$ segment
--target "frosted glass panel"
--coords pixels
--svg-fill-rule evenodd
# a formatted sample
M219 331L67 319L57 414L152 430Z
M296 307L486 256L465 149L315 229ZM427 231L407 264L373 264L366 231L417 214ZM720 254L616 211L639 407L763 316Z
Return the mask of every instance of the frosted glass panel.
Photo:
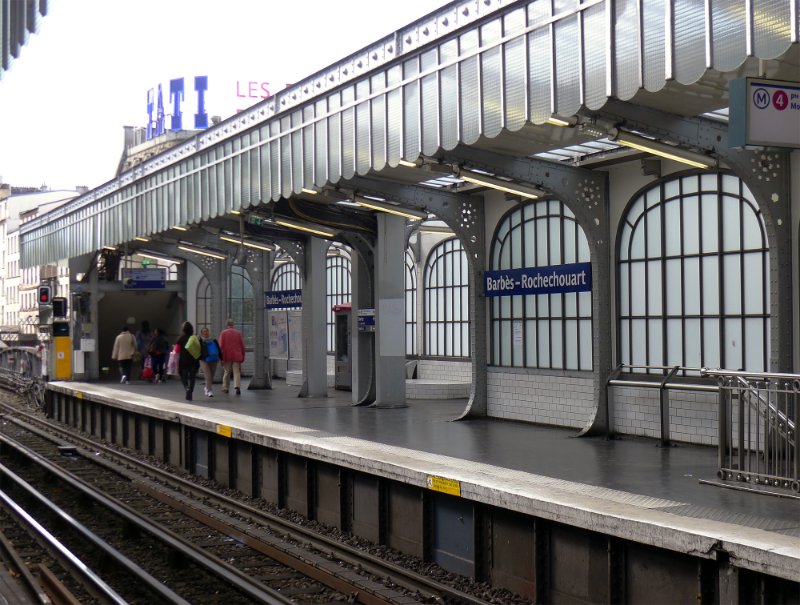
M630 258L628 249L630 240L631 232L631 226L625 225L622 230L620 237L619 250L620 256L620 260L627 260Z
M539 331L538 354L540 367L549 367L551 362L549 344L550 346L550 336L549 321L538 321L537 326Z
M666 311L668 315L678 315L682 313L682 281L681 259L671 259L666 262L666 295L667 307Z
M632 331L631 335L633 356L632 361L632 365L646 365L646 320L635 320L630 323L632 323Z
M740 189L740 180L736 177L732 175L723 175L721 181L722 181L722 185L721 189L723 192L732 194L739 197Z
M663 356L662 347L663 343L662 336L662 326L663 324L661 320L649 320L648 324L649 356L648 365L663 365Z
M740 255L731 255L723 257L723 288L724 310L724 314L738 314L742 312L741 304L742 292L740 260Z
M745 283L752 284L757 284L764 283L763 266L763 253L750 253L744 255L744 273ZM745 303L745 314L758 314L765 313L763 302L763 289L754 287L748 287L744 289Z
M561 239L561 222L559 218L551 218L548 222L549 227L550 245L550 260L551 264L555 264L563 262L562 260L561 247L562 242Z
M563 261L565 264L578 262L575 225L570 222L565 222L563 238L564 244L564 254Z
M702 259L703 273L702 285L703 291L703 310L705 315L714 315L720 313L719 289L719 257L715 256L711 257L705 257Z
M699 251L699 223L698 202L697 197L684 198L682 206L683 212L683 241L684 245L683 250L683 254L697 254Z
M550 333L552 356L551 367L556 368L563 368L563 329L561 321L552 321L551 324L551 335Z
M704 346L703 365L707 367L718 368L721 366L720 353L720 321L717 319L705 319L703 322L703 332Z
M699 367L702 365L701 360L701 341L700 337L701 331L700 319L685 319L685 361L684 365L688 367Z
M525 321L525 327L526 359L526 365L529 367L536 367L538 364L537 348L536 335L537 337L536 321Z
M634 232L631 244L630 253L630 257L633 259L640 259L644 257L645 253L645 232L643 226L640 225Z
M620 362L625 363L630 363L630 331L629 327L630 323L627 319L620 322L620 341L619 345L620 351Z
M745 369L751 371L765 371L764 362L764 351L763 347L764 339L764 322L759 319L751 319L745 319L745 337L747 345L745 359Z
M645 314L646 310L645 306L646 294L645 271L646 266L644 262L637 262L631 265L631 314L635 316L640 316Z
M686 258L684 261L684 274L685 314L690 315L696 315L700 313L700 289L699 258Z
M740 228L741 223L740 210L740 200L727 197L722 197L723 226L723 251L737 250L741 247Z
M664 184L664 198L667 199L673 198L679 196L681 192L680 186L682 182L677 179L675 180L671 180L665 183Z
M703 200L701 214L702 212L702 248L703 252L715 252L719 250L719 221L717 205L717 195L704 195L702 199Z
M567 321L565 327L566 365L566 369L579 369L578 348L578 342L579 338L578 333L578 325L577 321Z
M661 262L656 261L647 263L648 275L647 295L648 299L648 315L662 315L662 277Z
M671 319L667 321L667 359L665 365L684 365L683 358L683 321L679 319Z
M666 238L666 256L676 256L681 254L680 221L680 203L676 201L665 203L664 209L665 219L664 217Z
M737 370L743 367L742 344L743 346L742 337L741 320L737 319L727 319L724 321L725 339L723 344L724 358L724 364L727 369Z
M591 370L593 366L592 363L592 337L591 322L587 320L580 320L580 368L586 370Z
M564 315L567 317L577 317L577 294L564 294Z
M648 211L646 216L647 234L647 256L651 258L661 256L661 218L658 209Z
M764 237L762 235L760 221L752 209L748 206L744 204L742 214L743 248L747 250L758 249L765 247Z

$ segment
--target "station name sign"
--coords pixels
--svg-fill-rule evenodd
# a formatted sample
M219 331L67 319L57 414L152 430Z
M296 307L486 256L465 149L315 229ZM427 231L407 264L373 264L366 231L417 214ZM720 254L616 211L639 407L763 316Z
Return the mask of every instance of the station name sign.
M729 143L731 147L758 146L770 146L800 148L800 82L780 81L757 78L744 78L732 81L730 85L729 120Z
M302 289L296 289L294 290L272 291L264 292L264 301L265 309L298 308L302 307Z
M486 297L523 295L553 294L591 291L592 283L591 262L548 266L494 271L486 271L484 279L484 293Z

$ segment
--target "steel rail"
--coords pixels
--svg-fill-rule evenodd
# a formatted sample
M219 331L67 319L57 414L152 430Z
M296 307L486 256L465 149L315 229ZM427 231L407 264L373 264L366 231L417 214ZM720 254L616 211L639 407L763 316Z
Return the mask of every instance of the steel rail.
M28 592L36 601L42 605L52 605L52 601L43 589L42 585L38 582L13 545L4 534L0 531L0 546L9 565L13 570L17 574L22 578L25 588Z
M45 424L49 430L59 431L65 440L77 441L89 449L102 452L112 458L116 458L135 468L143 469L165 485L171 485L196 496L217 503L243 515L249 515L276 529L288 538L303 543L312 543L318 550L332 554L338 558L371 574L383 577L391 575L394 582L405 589L425 594L436 603L443 598L454 600L472 605L488 605L486 601L440 583L423 575L327 537L260 509L250 506L230 497L173 474L115 449L74 433L68 432L26 412L0 402L1 407L38 424ZM6 416L5 419L25 428L29 426L17 418ZM94 462L103 462L95 457Z
M57 478L113 512L135 526L153 536L195 563L210 571L245 594L261 602L273 605L291 605L292 601L279 593L257 583L251 578L234 567L209 555L181 537L141 516L128 506L96 490L91 486L5 435L0 434L0 443L7 445L45 469ZM164 595L169 601L189 605L189 603L165 587L153 577L152 582L157 583L159 587L148 585L155 590L165 590L169 593ZM0 464L0 472L12 472ZM134 563L130 562L131 571L139 567ZM65 519L72 520L68 515L64 514Z

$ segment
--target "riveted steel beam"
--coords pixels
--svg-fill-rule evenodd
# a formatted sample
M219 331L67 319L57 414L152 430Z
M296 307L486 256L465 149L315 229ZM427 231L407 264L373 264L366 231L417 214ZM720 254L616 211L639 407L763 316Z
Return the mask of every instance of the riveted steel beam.
M486 384L487 346L486 304L481 286L485 269L484 220L483 204L476 197L438 190L422 186L406 185L357 177L349 181L358 192L378 195L408 207L433 213L450 227L459 238L466 252L470 277L470 336L472 345L471 358L472 364L471 395L462 417L486 416L487 390Z

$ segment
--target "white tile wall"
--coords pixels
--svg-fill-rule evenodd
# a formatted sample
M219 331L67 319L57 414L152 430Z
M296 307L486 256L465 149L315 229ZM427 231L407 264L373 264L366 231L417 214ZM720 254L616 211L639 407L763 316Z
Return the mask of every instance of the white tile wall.
M670 438L675 441L707 445L718 445L718 396L712 393L671 390L669 394L670 400ZM657 438L661 437L659 393L658 389L641 389L630 387L612 387L610 393L614 428L616 432Z
M596 405L591 378L564 377L520 372L505 372L489 369L487 387L488 393L487 406L488 416L566 427L582 428L594 417Z
M472 377L472 364L468 361L457 361L425 360L418 360L418 371L417 375L419 379L453 381L471 383Z

